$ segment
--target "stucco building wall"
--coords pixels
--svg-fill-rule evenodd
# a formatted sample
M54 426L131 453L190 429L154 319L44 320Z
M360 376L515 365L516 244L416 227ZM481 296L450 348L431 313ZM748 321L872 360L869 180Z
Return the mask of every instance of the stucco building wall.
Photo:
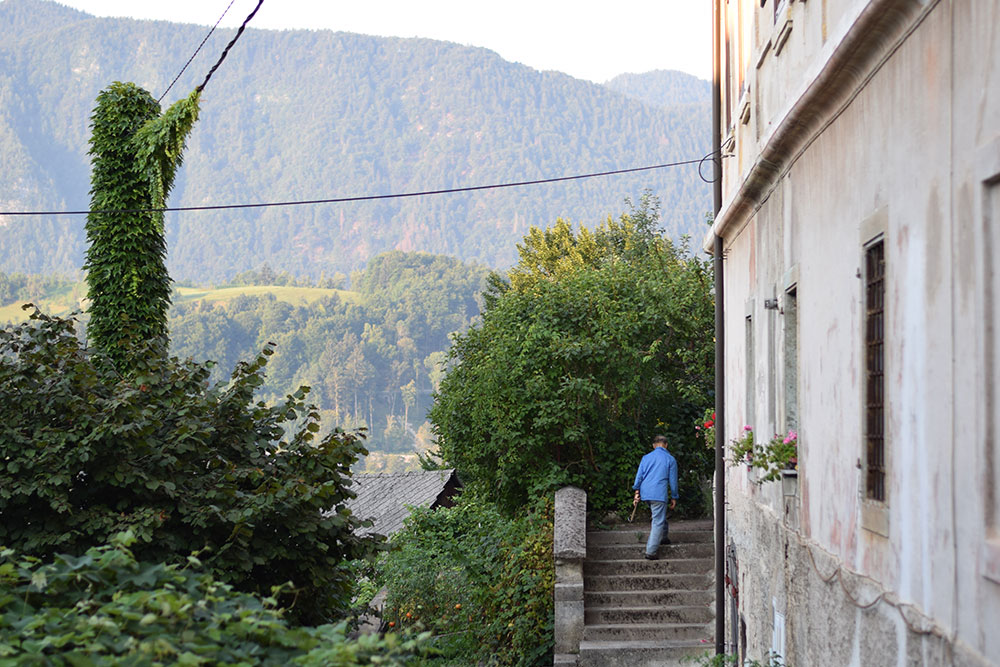
M758 659L774 645L791 665L1000 664L1000 451L995 384L1000 380L997 269L1000 251L1000 7L997 1L785 1L775 13L772 2L722 2L734 44L749 34L752 48L729 47L730 96L723 101L731 127L724 169L724 206L715 226L725 245L726 376L727 440L751 424L759 440L795 427L800 436L796 495L784 496L779 482L757 486L743 465L727 470L727 535L739 565L736 645ZM886 501L869 501L865 489L864 393L865 373L864 247L881 235L886 256ZM795 342L791 365L786 347L793 333ZM784 642L774 630L785 617Z

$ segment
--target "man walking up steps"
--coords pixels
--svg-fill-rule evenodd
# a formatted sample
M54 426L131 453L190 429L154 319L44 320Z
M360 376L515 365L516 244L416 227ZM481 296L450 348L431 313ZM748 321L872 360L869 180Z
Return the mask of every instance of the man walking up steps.
M667 450L667 438L662 435L656 435L652 442L653 450L642 457L633 485L634 493L634 505L638 504L640 500L649 502L652 516L650 533L645 550L645 558L649 560L658 560L657 551L659 544L670 544L666 514L668 497L670 498L669 509L674 509L678 495L678 467L675 459Z

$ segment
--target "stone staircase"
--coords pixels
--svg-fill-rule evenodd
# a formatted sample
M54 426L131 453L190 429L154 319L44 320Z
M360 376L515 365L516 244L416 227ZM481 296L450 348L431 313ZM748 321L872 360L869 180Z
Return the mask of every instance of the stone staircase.
M645 560L643 556L649 524L626 524L611 530L587 531L587 558L584 562L584 626L578 665L590 667L632 667L681 665L684 656L704 654L714 649L714 590L713 586L714 552L712 522L706 521L671 521L669 528L670 545L661 545L657 561Z

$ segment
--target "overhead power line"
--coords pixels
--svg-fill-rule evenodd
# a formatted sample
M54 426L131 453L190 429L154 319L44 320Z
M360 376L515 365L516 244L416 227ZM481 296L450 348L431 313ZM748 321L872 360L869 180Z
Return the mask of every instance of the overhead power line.
M39 216L103 214L116 213L180 212L263 208L386 200L480 191L554 183L655 170L695 164L699 164L699 176L707 182L711 182L701 174L701 167L705 162L716 158L712 152L701 158L648 166L542 179L463 187L388 194L284 201L156 208L150 209L75 210L63 211L0 211L0 216Z
M257 4L240 26L236 34L230 42L226 46L218 60L208 73L203 81L196 89L199 93L203 90L212 76L225 59L231 49L243 33L247 25L261 7L263 0L258 0Z
M157 100L158 103L163 99L181 76L219 25L235 1L231 0L228 5L215 23L196 48L191 56L161 95Z
M232 40L228 43L218 60L209 71L204 80L196 89L199 93L203 90L212 76L225 59L230 50L243 33L247 25L261 7L263 0L258 0L257 4L240 26ZM226 8L195 50L191 56L164 92L157 100L158 103L163 99L184 72L219 25L235 1L231 0Z

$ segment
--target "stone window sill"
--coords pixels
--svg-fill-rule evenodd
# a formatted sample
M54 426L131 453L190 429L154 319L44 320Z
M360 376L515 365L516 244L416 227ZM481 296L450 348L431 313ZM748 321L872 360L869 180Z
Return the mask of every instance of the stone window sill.
M1000 584L1000 538L987 539L982 545L981 550L982 576L996 583Z
M889 512L886 504L875 501L867 500L862 500L862 509L861 524L864 529L887 538L889 537Z

